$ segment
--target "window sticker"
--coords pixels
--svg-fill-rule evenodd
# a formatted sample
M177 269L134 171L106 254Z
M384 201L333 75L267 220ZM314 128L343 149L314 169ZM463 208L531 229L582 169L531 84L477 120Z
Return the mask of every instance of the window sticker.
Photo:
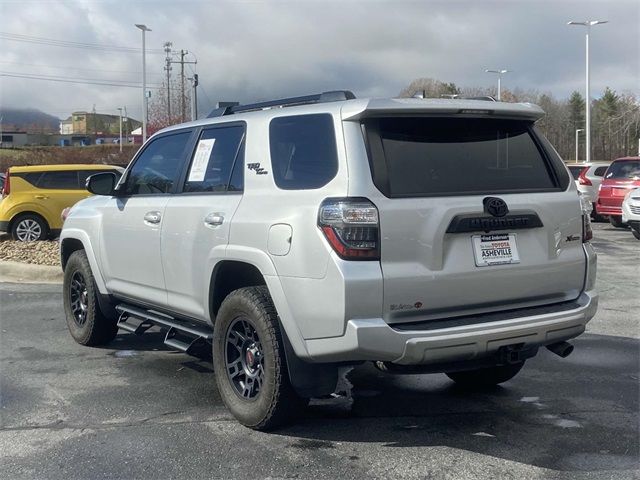
M188 182L199 182L204 181L207 167L212 150L215 142L215 138L210 139L201 139L198 144L190 170L188 178Z

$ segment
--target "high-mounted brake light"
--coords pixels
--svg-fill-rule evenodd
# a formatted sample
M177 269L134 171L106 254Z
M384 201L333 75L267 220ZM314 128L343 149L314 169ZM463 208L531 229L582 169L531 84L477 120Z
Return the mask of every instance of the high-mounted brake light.
M580 185L591 186L592 186L592 182L586 177L586 174L588 170L588 168L584 168L580 173L578 179Z
M380 259L379 240L379 219L377 209L373 203L364 198L341 198L339 199L327 199L320 206L318 217L318 225L324 234L327 240L334 250L341 258L349 260L376 260Z

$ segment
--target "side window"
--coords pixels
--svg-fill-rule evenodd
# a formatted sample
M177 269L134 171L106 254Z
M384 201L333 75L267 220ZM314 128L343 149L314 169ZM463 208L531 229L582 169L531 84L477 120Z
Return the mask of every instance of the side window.
M274 118L270 124L270 148L272 167L275 182L278 187L285 190L302 189L313 189L322 187L336 176L338 168L338 163L336 142L332 116L328 114L316 114Z
M243 163L243 150L241 146L244 136L244 126L232 126L207 129L202 132L194 153L184 186L184 192L223 192L229 190L242 190L242 178L238 179L234 165ZM233 189L230 184L230 180L235 174Z
M43 189L56 189L77 190L80 188L78 182L78 175L77 171L74 170L70 171L49 171L43 173L38 182L37 187Z
M152 140L136 160L129 173L124 186L124 192L128 195L136 195L165 194L170 193L179 175L184 151L191 135L191 130L166 136Z
M595 169L594 174L596 176L603 177L608 167L606 166L602 166L604 167L599 167Z

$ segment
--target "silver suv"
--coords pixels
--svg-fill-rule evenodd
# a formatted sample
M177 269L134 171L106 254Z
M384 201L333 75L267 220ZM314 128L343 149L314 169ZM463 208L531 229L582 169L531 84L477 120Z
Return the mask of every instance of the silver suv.
M574 348L565 341L581 334L597 309L596 256L590 244L590 225L569 172L551 145L534 126L543 113L538 106L475 100L357 99L349 92L340 91L251 105L222 107L205 119L171 127L156 134L140 149L119 181L110 172L90 176L86 187L96 195L80 202L68 212L60 242L64 279L64 305L70 334L82 345L99 345L113 340L119 328L139 335L154 326L166 331L166 345L189 353L211 348L219 393L240 423L256 429L270 429L294 417L310 398L334 393L340 369L371 360L386 373L445 373L454 381L467 386L493 385L510 380L543 345L564 358Z

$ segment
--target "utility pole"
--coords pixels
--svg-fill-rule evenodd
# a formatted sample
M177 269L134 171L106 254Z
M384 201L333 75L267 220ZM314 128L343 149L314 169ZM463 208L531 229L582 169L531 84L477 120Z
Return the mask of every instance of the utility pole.
M192 87L191 102L191 120L194 121L198 119L197 110L197 88L199 81L198 74L194 73L193 77L187 79L191 82Z
M142 24L135 24L136 27L141 30L142 34L142 91L143 95L142 112L142 142L145 143L147 135L148 105L148 99L146 87L146 55L145 32L152 31L146 25ZM126 114L126 108L125 110L125 116Z
M171 59L172 43L167 41L164 45L164 50L166 54L166 60L165 58L166 63L165 68L167 76L167 111L169 125L171 122L171 110L170 87L170 81L171 63L173 63Z
M185 61L184 57L190 53L186 50L180 49L180 60L171 60L167 55L167 65L173 63L180 64L181 68L181 120L182 122L186 121L186 106L185 85L184 64L197 64L197 60L191 61Z
M123 139L122 118L122 107L118 107L119 115L119 150L121 154L123 150L122 143Z

